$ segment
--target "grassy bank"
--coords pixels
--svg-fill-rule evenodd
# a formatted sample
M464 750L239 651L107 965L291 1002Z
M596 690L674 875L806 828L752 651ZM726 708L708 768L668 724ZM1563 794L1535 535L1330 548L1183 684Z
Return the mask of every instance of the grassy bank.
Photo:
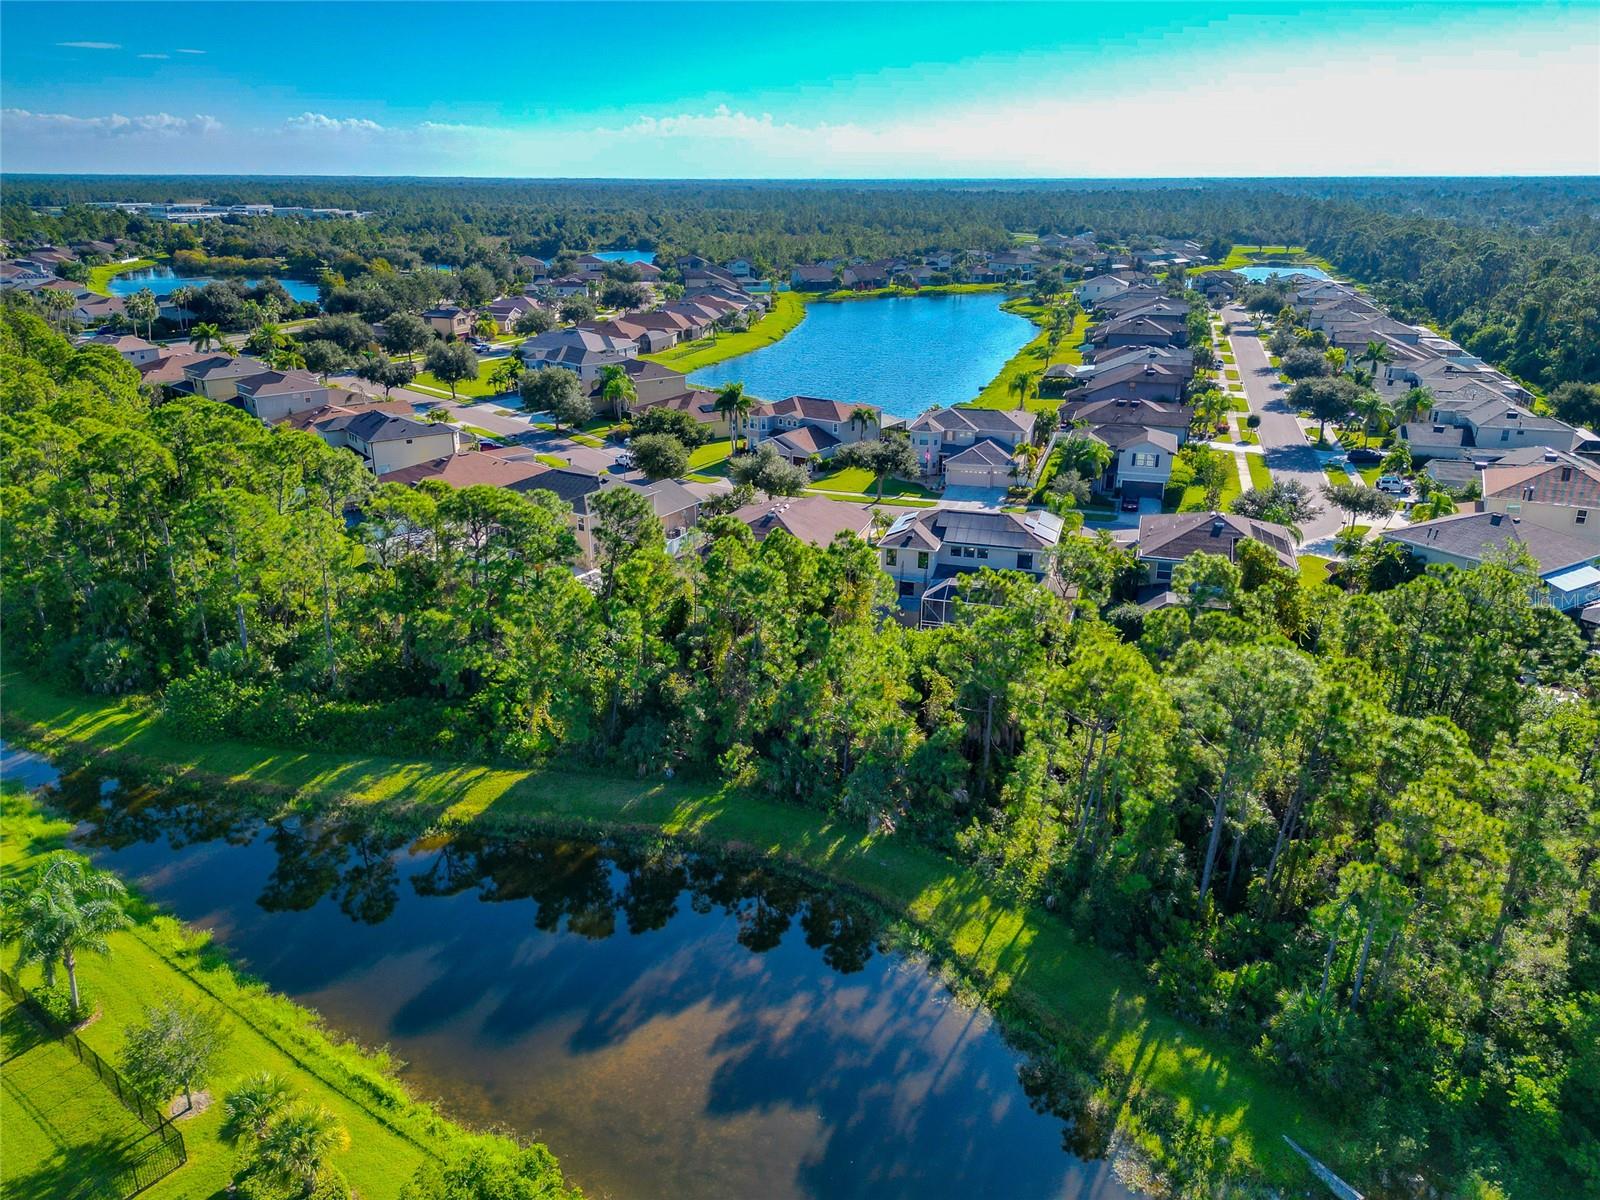
M410 1098L394 1079L387 1059L338 1041L307 1011L238 974L202 935L134 899L132 928L111 936L109 958L83 955L78 969L85 994L101 1015L80 1032L80 1038L109 1061L115 1062L128 1024L140 1019L146 1006L171 998L188 1007L221 1009L228 1038L207 1085L217 1098L246 1076L265 1069L281 1076L302 1096L326 1104L349 1130L352 1145L334 1161L363 1197L394 1197L423 1161L443 1155L466 1134L427 1106ZM115 1160L113 1138L137 1128L107 1101L110 1093L57 1042L47 1040L18 1061L29 1073L20 1077L8 1062L3 1120L5 1194L20 1196L66 1195L85 1164ZM219 1103L181 1124L190 1161L143 1194L153 1200L211 1197L227 1186L237 1165L237 1151L220 1138L223 1107ZM64 842L71 824L44 816L27 797L12 792L3 799L4 839L0 844L0 878L9 879ZM12 1015L7 1018L8 1055L28 1027L14 1028ZM24 987L39 984L37 967L22 973ZM77 1073L50 1072L52 1065Z
M1050 308L1023 300L1012 300L1003 305L1007 310L1027 317L1040 327L1040 332L1011 357L972 403L978 407L1006 409L1016 407L1016 397L1010 390L1012 379L1024 372L1041 372L1049 366L1059 363L1082 364L1082 343L1086 335L1089 315L1080 312L1069 330L1065 331L1054 355L1049 353L1047 324ZM1054 407L1060 402L1056 399L1033 396L1028 402L1028 407L1035 410Z
M706 338L679 344L661 352L639 357L685 373L721 362L775 343L799 326L805 315L805 302L795 293L783 292L776 296L771 310L748 330L740 333L718 333Z
M91 267L85 285L91 292L101 295L111 295L109 283L112 278L123 273L157 266L157 260L149 258L140 258L126 262L104 264Z
M1190 269L1188 275L1220 270L1233 270L1243 267L1291 264L1318 267L1332 275L1336 272L1331 263L1319 256L1312 254L1303 246L1268 246L1235 244L1222 262Z
M805 293L806 302L836 302L890 298L910 298L940 295L971 294L1015 290L1022 285L999 283L956 283L943 285L930 285L919 287L900 287L894 286L867 290L841 289L824 293Z
M1062 1045L1079 1047L1087 1066L1118 1082L1103 1098L1125 1134L1159 1158L1172 1139L1157 1139L1137 1114L1166 1105L1180 1123L1217 1144L1218 1164L1289 1186L1307 1182L1305 1168L1281 1142L1286 1133L1337 1167L1341 1156L1338 1135L1293 1089L1267 1077L1243 1046L1176 1020L1155 1008L1140 970L1074 939L1063 924L1040 908L1015 905L995 896L982 876L911 840L875 839L819 814L707 784L619 779L588 769L548 770L285 750L233 742L198 745L178 738L140 702L63 696L13 675L5 679L6 722L12 736L46 749L125 756L201 783L242 785L310 802L376 805L437 826L471 822L497 829L554 821L577 828L657 831L771 855L861 892L917 927L933 949L956 965L1006 1017Z

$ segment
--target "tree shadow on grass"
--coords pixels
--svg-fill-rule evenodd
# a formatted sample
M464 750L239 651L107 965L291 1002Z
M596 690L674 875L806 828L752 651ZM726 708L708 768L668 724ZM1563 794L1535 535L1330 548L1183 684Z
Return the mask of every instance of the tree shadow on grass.
M120 1169L129 1161L131 1149L139 1140L101 1134L98 1138L75 1141L59 1148L41 1164L25 1174L7 1172L4 1189L7 1200L63 1200L88 1181L110 1184L115 1180Z

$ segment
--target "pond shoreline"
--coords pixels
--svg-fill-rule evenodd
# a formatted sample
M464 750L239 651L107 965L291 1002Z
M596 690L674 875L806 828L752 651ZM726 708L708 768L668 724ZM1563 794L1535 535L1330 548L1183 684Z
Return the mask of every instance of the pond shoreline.
M816 813L741 795L735 805L722 787L596 780L593 774L366 759L322 752L288 753L236 744L201 747L174 737L147 707L57 696L39 685L9 676L5 727L16 742L51 754L72 753L271 799L300 811L348 808L409 829L470 829L488 832L572 831L587 836L659 836L749 853L791 866L861 897L906 926L913 943L963 976L1020 1046L1038 1038L1078 1092L1094 1087L1086 1102L1101 1107L1134 1183L1186 1167L1168 1158L1175 1148L1220 1139L1216 1165L1244 1190L1257 1186L1302 1186L1305 1166L1281 1142L1285 1133L1337 1166L1343 1135L1283 1082L1269 1079L1240 1043L1158 1012L1137 968L1076 940L1058 918L993 897L976 873L919 844L870 838Z

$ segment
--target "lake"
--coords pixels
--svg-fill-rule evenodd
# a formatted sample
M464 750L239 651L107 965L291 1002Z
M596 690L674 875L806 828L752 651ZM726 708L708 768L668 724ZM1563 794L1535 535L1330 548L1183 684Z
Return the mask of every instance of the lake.
M620 262L637 262L651 264L655 262L656 252L639 249L616 249L593 252L594 257L605 261Z
M1252 266L1234 269L1236 273L1248 280L1259 281L1282 275L1291 275L1298 274L1314 279L1332 279L1330 275L1322 269L1314 266Z
M169 267L157 266L116 275L109 280L108 286L112 295L127 296L147 287L159 299L182 287L200 288L210 283L223 281L217 277L197 276L180 276ZM282 285L292 299L298 302L316 302L320 299L317 284L304 281L278 277L275 281ZM261 280L248 279L239 281L250 287L259 286Z
M494 840L471 836L412 845L362 826L295 821L264 823L204 791L121 790L115 782L83 771L65 780L54 801L78 822L74 844L185 920L210 930L243 966L272 987L320 1011L334 1029L395 1050L411 1088L473 1125L497 1124L546 1141L589 1195L625 1200L709 1198L927 1200L994 1195L1012 1200L1130 1200L1107 1162L1098 1123L1045 1111L1046 1072L1006 1042L989 1016L956 1000L922 960L892 950L875 916L856 902L744 859L542 837Z
M999 308L1006 296L996 292L809 303L803 323L777 343L689 374L691 383L711 387L741 380L752 394L771 401L799 393L852 403L873 403L892 415L910 418L931 407L969 402L996 376L1003 364L1038 332L1029 320Z

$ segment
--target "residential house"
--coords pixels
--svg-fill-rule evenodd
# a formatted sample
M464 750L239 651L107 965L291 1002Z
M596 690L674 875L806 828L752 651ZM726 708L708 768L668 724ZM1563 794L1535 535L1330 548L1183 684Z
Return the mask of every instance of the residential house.
M229 357L221 354L210 354L184 366L183 371L186 390L215 401L229 401L235 398L239 379L263 373L269 369L261 360L248 356Z
M8 260L0 263L0 290L24 289L29 290L48 282L54 278L53 271L39 264Z
M737 258L723 265L728 274L741 281L746 281L756 277L757 273L754 263L747 258Z
M633 385L639 407L644 407L679 395L689 390L685 374L650 361L635 358L624 360L617 364ZM598 405L603 385L598 376L591 383L588 389Z
M1578 456L1547 449L1536 462L1525 464L1496 463L1482 468L1482 509L1520 518L1521 523L1555 530L1591 543L1600 555L1600 466Z
M795 465L806 466L813 458L830 459L841 445L879 437L881 411L874 406L848 403L815 397L795 395L775 402L763 402L753 407L745 424L745 430L753 447L770 442L778 452ZM861 419L870 411L871 419Z
M1096 369L1081 378L1081 385L1068 393L1068 398L1075 403L1096 403L1111 400L1135 400L1156 401L1178 405L1193 374L1192 367L1172 361L1135 358L1126 359L1114 364L1095 364Z
M499 298L482 307L479 311L480 315L490 317L501 334L513 333L516 322L526 313L536 307L536 302L530 298L522 296Z
M873 525L873 510L868 506L812 496L771 498L734 510L733 517L748 526L758 541L763 541L773 532L780 529L804 542L821 547L829 546L839 535L850 534L868 541Z
M425 423L375 407L359 410L337 406L330 406L322 410L313 410L307 427L332 447L348 449L357 454L374 474L381 477L418 464L452 456L460 450L457 430L448 423Z
M483 485L501 487L521 493L537 489L537 478L550 469L537 461L514 461L484 452L472 451L426 461L385 473L379 477L379 483L397 482L414 486L426 480L438 480L458 489Z
M1113 458L1097 486L1100 491L1130 499L1162 499L1181 443L1178 437L1166 430L1135 425L1103 425L1093 429L1089 435L1103 442L1113 450Z
M878 543L880 563L895 582L900 607L925 624L938 624L950 619L957 593L954 581L960 576L986 569L1019 571L1041 580L1047 573L1062 534L1062 518L1045 510L1016 513L935 508L905 513L894 522Z
M114 319L126 318L126 304L124 298L116 296L87 295L79 298L71 314L72 320L79 325L98 325Z
M602 491L618 487L628 487L649 499L656 516L661 519L669 553L678 554L687 548L690 532L698 522L701 499L675 480L648 481L619 479L613 476L601 476L569 467L549 469L530 479L528 489L549 491L572 508L570 522L579 545L583 563L591 566L595 561L595 544L593 538L593 498Z
M983 438L943 460L941 487L964 487L988 490L1010 488L1019 479L1019 468L1011 451L994 440Z
M583 328L604 334L620 341L631 341L637 343L640 353L653 353L670 348L677 340L677 334L652 327L635 319L633 313L609 321L585 324Z
M1192 407L1139 399L1113 398L1089 402L1065 401L1059 410L1062 428L1074 423L1085 423L1091 430L1110 425L1128 425L1167 432L1175 437L1180 446L1186 443L1194 415Z
M1091 346L1111 348L1126 346L1186 346L1188 341L1187 323L1183 318L1164 316L1146 317L1142 316L1110 320L1092 329L1089 339Z
M1018 446L1031 438L1037 415L1025 410L995 409L961 406L927 410L906 427L921 471L926 476L941 475L946 461L983 440L993 441L1010 455L1014 454Z
M162 357L163 352L162 348L139 337L127 334L111 334L107 333L88 338L85 344L107 346L114 350L128 363L137 366L155 362Z
M695 388L664 397L639 401L630 410L632 416L636 418L648 410L659 407L685 412L705 429L713 439L728 439L731 435L729 419L716 408L717 393L704 389Z
M153 360L138 364L142 384L154 388L175 388L185 383L184 368L212 356L209 352L178 351L165 354Z
M547 285L558 298L564 299L576 296L585 296L589 295L590 281L582 276L574 275L551 280Z
M239 377L234 381L236 402L255 417L269 424L277 423L294 414L309 412L330 404L331 390L314 376L302 371L284 372L269 370L256 374Z
M521 345L520 354L528 367L563 366L576 372L584 384L593 383L604 366L621 364L637 357L639 350L638 342L583 328L553 329L529 339Z
M421 314L422 318L434 331L447 340L466 337L472 334L475 320L472 312L452 305L449 305L426 310Z
M1100 275L1085 280L1078 285L1077 292L1082 303L1089 306L1097 306L1107 299L1124 293L1132 286L1128 279L1113 275Z
M1283 526L1230 513L1208 512L1147 514L1140 518L1136 558L1144 571L1146 584L1164 587L1170 583L1174 567L1195 553L1216 554L1236 563L1240 544L1249 541L1263 545L1274 554L1279 565L1291 571L1298 569L1294 536Z
M515 266L528 273L530 280L535 283L541 282L549 277L550 265L546 260L530 255L519 255L514 260Z
M791 288L797 291L833 291L838 285L833 267L822 265L797 265L791 269Z
M1592 537L1523 520L1518 515L1503 511L1462 513L1383 532L1381 539L1401 544L1424 563L1469 568L1519 547L1534 560L1540 584L1534 591L1535 601L1572 613L1600 599L1600 569L1594 565L1598 547Z

